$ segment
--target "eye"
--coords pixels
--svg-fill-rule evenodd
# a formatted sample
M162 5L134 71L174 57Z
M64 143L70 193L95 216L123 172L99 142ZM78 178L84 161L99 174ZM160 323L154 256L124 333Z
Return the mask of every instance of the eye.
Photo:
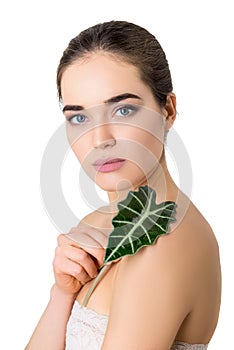
M129 105L125 105L127 106L118 107L120 108L116 109L115 114L116 116L125 117L129 116L131 114L137 110L137 107Z
M76 114L78 115L75 115L69 118L68 121L72 124L81 124L85 122L86 120L86 116L81 114Z

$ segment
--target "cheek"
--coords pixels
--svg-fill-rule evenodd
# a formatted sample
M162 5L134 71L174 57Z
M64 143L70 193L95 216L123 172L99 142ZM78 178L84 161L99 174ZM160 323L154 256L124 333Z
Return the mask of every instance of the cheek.
M66 126L66 131L67 139L71 148L78 159L82 164L83 161L87 155L90 150L91 145L90 144L90 138L88 133L86 132L87 133L78 132L76 127L70 126L68 123Z
M147 132L142 132L138 140L148 151L156 156L161 153L161 149L163 148L163 144L162 140L158 138Z
M82 143L82 137L79 141L75 141L71 146L71 148L73 151L75 155L81 164L84 162L87 157L88 153L89 155L90 148L86 141L84 139Z
M134 159L142 160L143 164L149 162L149 161L154 162L159 160L164 146L163 142L164 136L163 132L158 132L158 130L153 134L150 132L137 128L130 128L122 132L121 136L122 142L126 142L126 152L131 155Z
M155 158L159 160L164 145L165 123L163 115L155 111L144 108L137 116L132 119L129 119L129 124L124 126L119 129L119 137L123 139L129 140L129 146L133 149L135 144L140 156L147 156L147 151L151 158L154 153Z

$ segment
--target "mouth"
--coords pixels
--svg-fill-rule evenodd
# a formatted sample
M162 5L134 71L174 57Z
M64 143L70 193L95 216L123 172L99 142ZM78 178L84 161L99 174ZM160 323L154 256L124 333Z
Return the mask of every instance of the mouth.
M109 158L105 159L100 159L96 161L93 165L96 170L100 172L110 172L115 171L121 168L125 161L125 159L117 158Z

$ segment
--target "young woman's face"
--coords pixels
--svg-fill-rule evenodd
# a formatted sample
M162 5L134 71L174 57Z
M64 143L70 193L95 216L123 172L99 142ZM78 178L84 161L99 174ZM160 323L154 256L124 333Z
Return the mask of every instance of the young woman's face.
M149 87L141 79L138 69L134 66L116 58L112 55L101 53L95 53L85 59L78 60L69 66L63 73L61 84L62 97L64 114L66 118L67 134L70 145L85 171L101 188L107 191L123 190L131 187L135 188L140 185L147 184L147 180L157 169L162 155L165 130L165 119L159 106L156 102Z

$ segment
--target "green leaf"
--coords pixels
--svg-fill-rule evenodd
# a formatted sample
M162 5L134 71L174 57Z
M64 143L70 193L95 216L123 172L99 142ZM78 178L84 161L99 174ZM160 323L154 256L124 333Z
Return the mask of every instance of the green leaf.
M106 264L127 255L132 255L138 252L143 247L153 245L159 236L169 233L169 224L175 220L176 202L168 201L156 204L156 192L151 188L147 186L141 186L138 191L130 191L127 196L126 199L118 203L118 214L111 220L114 227L109 236L108 242L105 254L103 266L98 275L94 280L83 301L82 306L86 306L90 296L103 275L111 265L106 265Z
M156 192L151 188L147 186L141 186L138 191L130 191L127 196L126 199L118 203L119 213L111 220L114 228L110 234L109 237L104 260L104 265L109 262L120 258L127 255L133 255L142 247L154 244L157 238L168 233L170 223L176 220L174 216L176 209L176 204L170 200L156 205Z

